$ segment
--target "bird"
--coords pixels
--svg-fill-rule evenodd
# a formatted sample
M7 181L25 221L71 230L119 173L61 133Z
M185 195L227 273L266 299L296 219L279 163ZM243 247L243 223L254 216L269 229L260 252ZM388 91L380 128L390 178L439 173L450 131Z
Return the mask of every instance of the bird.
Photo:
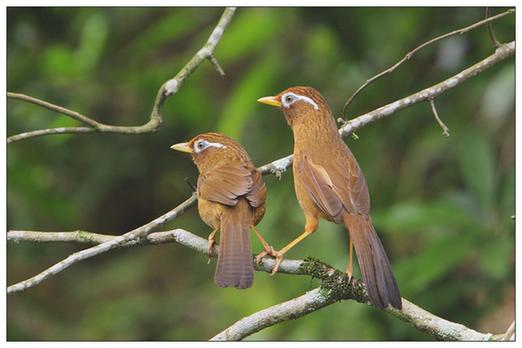
M208 238L208 248L209 262L215 243L215 234L220 231L220 241L217 264L215 269L214 282L219 287L234 287L240 289L245 289L251 287L253 283L253 257L251 251L249 229L253 230L267 251L271 248L261 235L255 226L260 222L265 213L265 204L267 193L267 189L261 174L254 165L247 152L240 143L221 133L208 132L196 136L189 141L172 145L171 149L183 152L190 153L199 173L196 190L198 212L202 220L213 229Z
M289 88L274 96L259 98L258 102L279 108L293 132L294 142L293 163L294 186L297 199L305 215L305 223L304 232L279 251L266 249L255 258L258 263L267 254L277 258L272 274L276 273L285 253L317 230L321 218L339 224L343 224L349 232L349 258L346 272L350 280L352 276L352 255L354 245L360 268L370 301L374 306L382 308L392 306L398 309L403 308L399 289L384 248L373 226L370 214L370 199L367 185L362 171L356 159L339 134L331 111L324 97L315 88L298 86Z

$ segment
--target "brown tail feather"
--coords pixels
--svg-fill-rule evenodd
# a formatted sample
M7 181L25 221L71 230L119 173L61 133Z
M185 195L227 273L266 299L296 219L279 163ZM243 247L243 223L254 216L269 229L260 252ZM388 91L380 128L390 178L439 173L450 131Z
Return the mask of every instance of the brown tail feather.
M391 269L390 263L379 238L376 233L371 221L369 217L355 214L346 214L344 217L344 222L350 233L350 236L354 244L363 279L366 285L369 297L372 304L377 307L386 307L390 304L397 309L402 309L402 304L401 297L397 283Z
M252 223L252 219L250 209L246 203L241 199L235 207L224 210L221 216L220 243L218 259L214 279L217 286L222 287L248 288L252 286L254 273L249 232L249 228Z

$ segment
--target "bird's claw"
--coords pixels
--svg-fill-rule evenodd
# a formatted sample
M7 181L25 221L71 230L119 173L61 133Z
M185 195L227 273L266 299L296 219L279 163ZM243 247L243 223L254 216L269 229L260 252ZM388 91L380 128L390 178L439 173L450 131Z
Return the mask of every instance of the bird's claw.
M208 257L207 264L210 264L213 253L214 253L215 243L214 241L209 241L208 246L207 255Z
M256 265L259 266L260 263L263 258L268 255L275 257L275 255L276 251L274 250L272 246L265 246L264 249L264 251L258 254L255 258Z
M270 274L272 276L278 272L280 265L283 260L283 256L284 254L277 252L275 252L275 264Z

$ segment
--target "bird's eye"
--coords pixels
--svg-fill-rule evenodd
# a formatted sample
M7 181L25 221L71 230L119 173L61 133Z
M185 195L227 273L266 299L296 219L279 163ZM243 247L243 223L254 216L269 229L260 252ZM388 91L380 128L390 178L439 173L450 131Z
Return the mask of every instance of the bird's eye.
M285 101L288 103L290 103L294 100L293 96L289 95L285 97Z
M205 149L206 148L208 144L207 141L203 140L196 142L194 146L195 152L198 153Z

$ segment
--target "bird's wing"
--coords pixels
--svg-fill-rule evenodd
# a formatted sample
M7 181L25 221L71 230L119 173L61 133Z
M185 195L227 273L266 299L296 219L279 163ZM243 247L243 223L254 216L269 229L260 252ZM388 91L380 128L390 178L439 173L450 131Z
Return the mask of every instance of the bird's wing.
M231 206L236 206L239 197L251 192L254 183L251 171L240 163L226 163L228 164L214 168L210 171L200 174L198 181L198 192L200 197L206 200L220 203Z
M256 170L254 169L251 174L253 183L251 189L248 193L246 197L252 207L258 207L265 203L267 190L261 174Z
M370 208L370 199L366 182L363 174L357 162L348 148L346 148L349 160L339 161L333 161L324 165L332 180L334 188L341 200L345 208L349 213L356 214L361 214L365 215L369 214Z
M363 173L355 160L351 161L333 161L327 162L322 165L315 164L305 156L303 161L300 161L298 168L300 170L302 181L307 190L314 201L323 212L337 221L342 219L342 206L348 212L354 214L369 214L370 206L370 201L367 187Z
M314 163L305 156L303 159L297 162L297 170L299 174L299 179L307 191L314 202L325 215L330 217L337 222L342 221L343 205L341 200L334 188L334 185L328 173L324 167Z

